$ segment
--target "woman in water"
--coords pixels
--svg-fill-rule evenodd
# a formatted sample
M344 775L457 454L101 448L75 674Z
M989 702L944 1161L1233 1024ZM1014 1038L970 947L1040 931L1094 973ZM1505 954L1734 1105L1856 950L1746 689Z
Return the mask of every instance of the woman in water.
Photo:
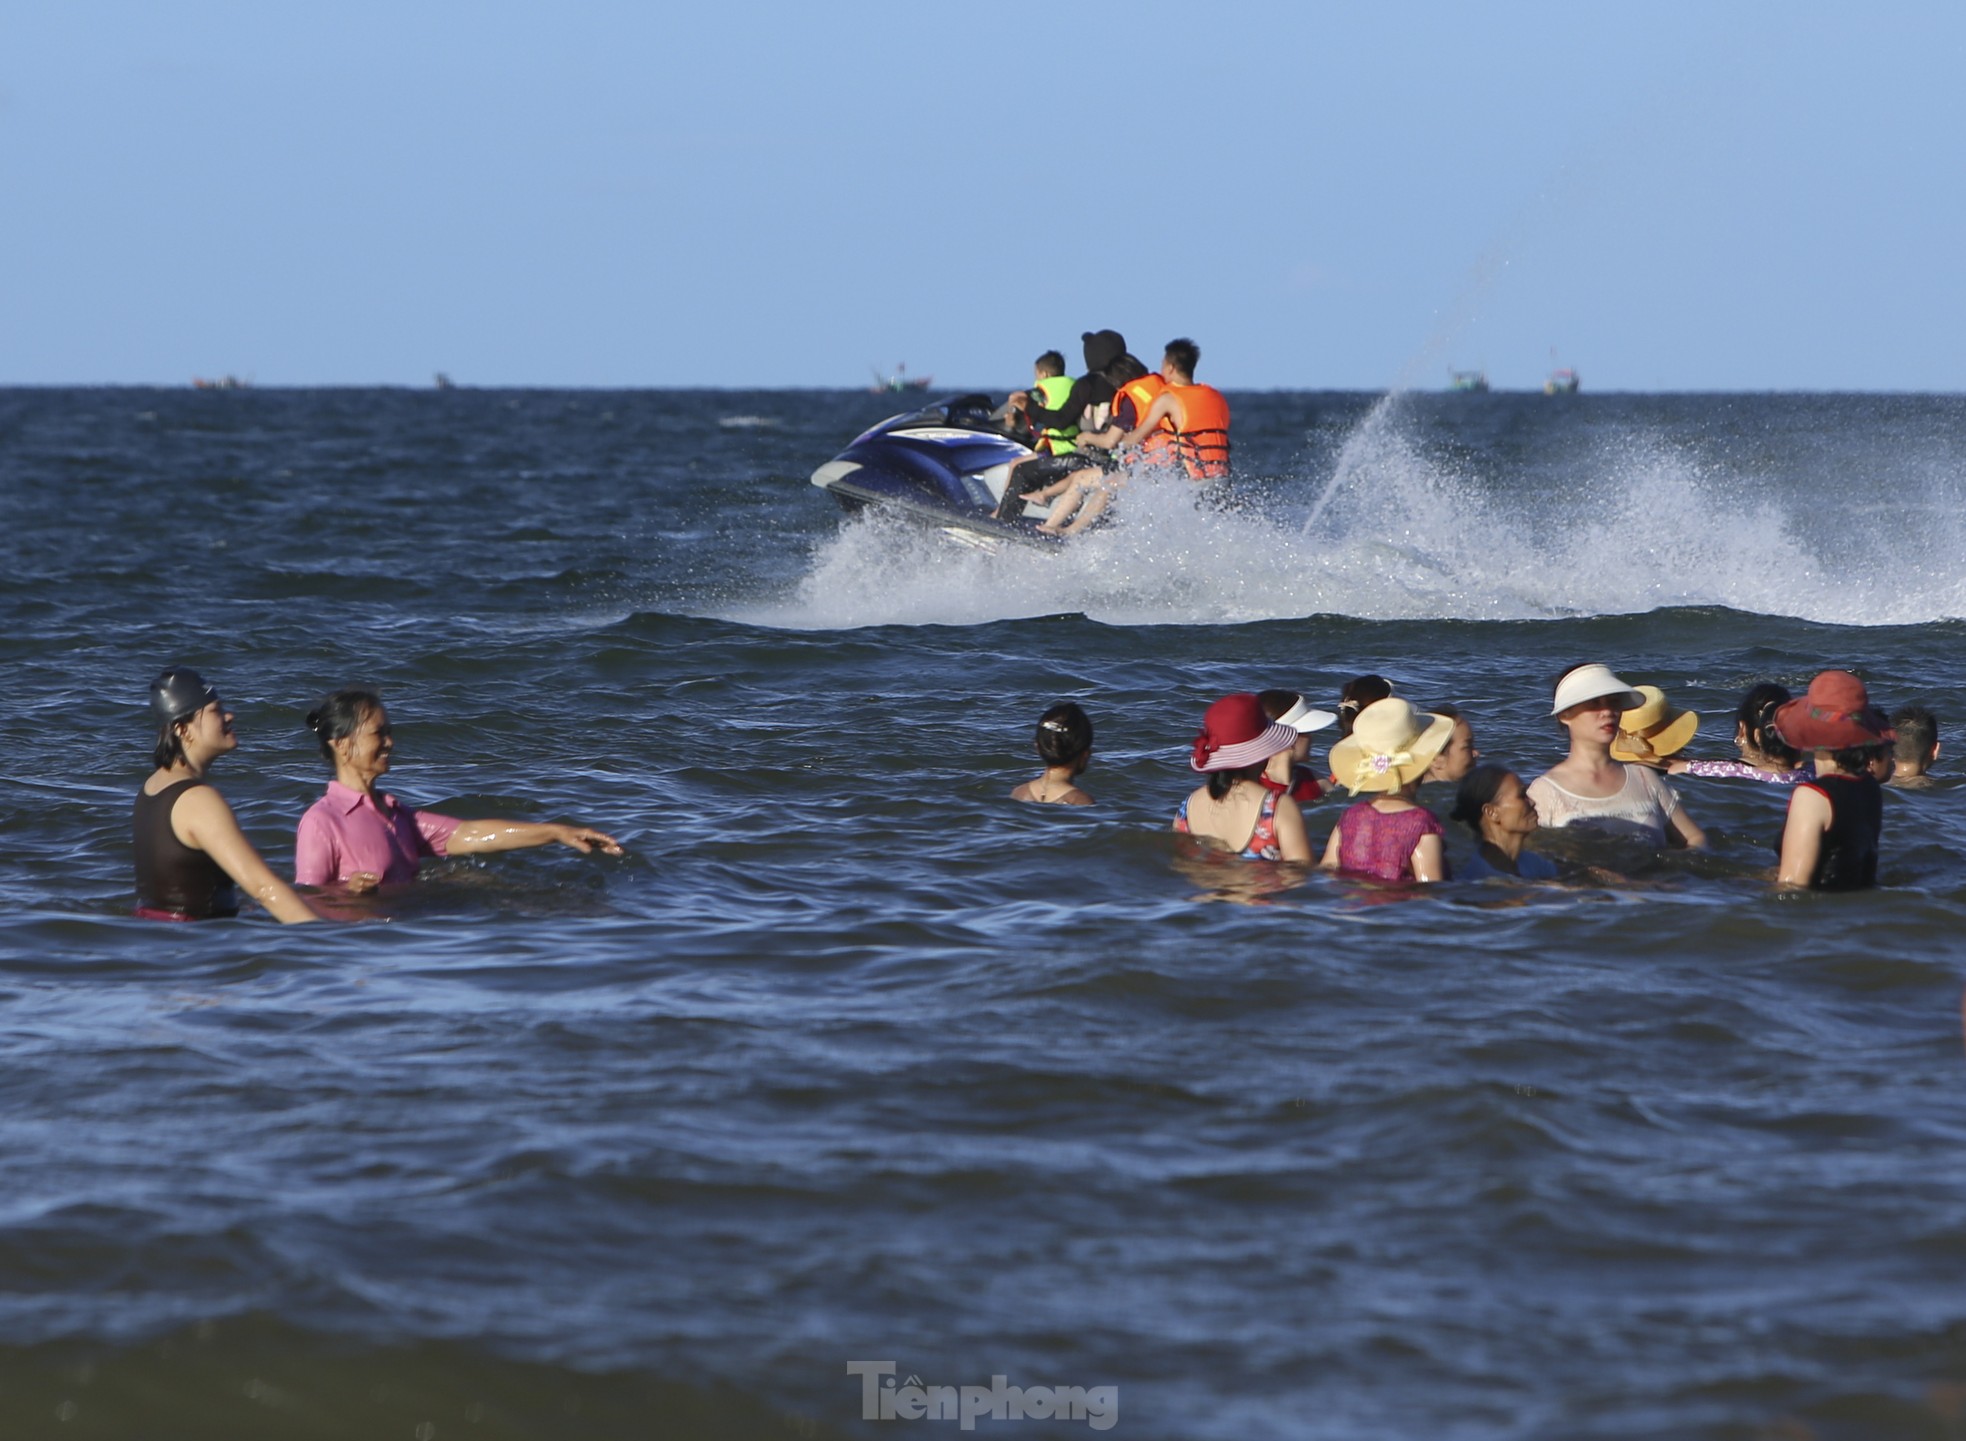
M1430 767L1425 780L1431 782L1457 782L1465 778L1480 759L1481 753L1475 745L1471 723L1456 706L1444 704L1436 707L1433 713L1451 718L1454 727L1448 741Z
M1258 698L1269 721L1287 726L1298 734L1290 751L1280 752L1269 760L1260 781L1265 788L1280 794L1288 794L1301 805L1321 798L1325 791L1307 763L1311 748L1310 734L1335 723L1336 715L1312 708L1301 694L1286 690L1274 689L1261 692Z
M1887 751L1895 736L1882 711L1871 706L1864 682L1848 671L1825 671L1813 679L1804 697L1785 703L1773 721L1782 738L1797 749L1814 751L1815 776L1794 786L1781 842L1778 884L1824 890L1862 889L1875 885L1882 817L1881 788L1870 766L1874 756Z
M1191 754L1191 769L1208 775L1208 781L1185 798L1171 828L1206 839L1245 858L1309 863L1312 857L1299 803L1264 786L1262 780L1269 758L1290 751L1300 738L1296 729L1268 719L1258 696L1244 693L1224 697L1209 708Z
M1411 879L1430 883L1448 878L1442 842L1443 827L1436 817L1412 798L1453 731L1452 718L1419 712L1406 700L1388 696L1359 710L1349 735L1332 746L1330 758L1334 773L1352 794L1375 793L1345 810L1324 851L1322 867L1392 881Z
M1814 773L1804 765L1800 754L1783 740L1772 724L1777 710L1792 699L1789 691L1779 684L1764 682L1749 688L1738 707L1735 745L1741 756L1739 761L1673 760L1666 767L1670 774L1685 774L1705 778L1746 778L1777 785L1791 786L1810 779Z
M161 728L153 754L154 770L140 790L133 812L134 855L140 917L189 921L237 914L237 887L284 923L312 922L322 918L268 867L242 832L227 802L205 777L214 760L237 747L232 715L195 670L172 666L150 683L150 703Z
M584 826L491 819L464 820L411 808L376 789L376 783L390 767L394 741L386 712L378 696L367 690L343 688L330 696L306 718L335 774L324 796L303 815L298 828L295 865L296 883L318 887L339 883L355 894L416 878L421 857L482 853L560 843L584 853L597 849L614 856L623 850L611 836Z
M1337 721L1341 738L1351 734L1357 715L1366 706L1393 694L1392 683L1375 673L1354 678L1342 687L1337 712Z
M1540 827L1536 808L1518 774L1499 765L1482 765L1469 772L1461 782L1451 816L1474 831L1478 851L1463 870L1460 879L1471 880L1502 876L1531 880L1558 879L1558 868L1549 858L1523 848L1528 837Z
M1052 707L1043 714L1036 730L1034 747L1047 766L1043 774L1012 789L1011 798L1018 801L1078 805L1092 805L1094 799L1076 783L1089 764L1093 743L1093 728L1088 716L1077 703L1066 702Z
M1673 842L1703 849L1707 838L1680 807L1678 794L1649 767L1615 761L1609 752L1623 711L1640 707L1645 699L1601 663L1575 666L1561 674L1554 689L1552 715L1570 739L1568 756L1530 784L1528 791L1543 825L1553 829L1577 825L1644 840L1655 848Z

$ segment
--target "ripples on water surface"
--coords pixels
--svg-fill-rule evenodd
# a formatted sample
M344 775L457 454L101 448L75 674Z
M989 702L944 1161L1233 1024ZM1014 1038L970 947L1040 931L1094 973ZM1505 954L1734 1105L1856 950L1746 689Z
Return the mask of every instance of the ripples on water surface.
M1125 522L1066 555L985 556L842 518L804 479L887 404L844 394L0 391L6 778L0 797L5 1112L0 1167L0 1435L229 1436L944 1435L954 1422L862 1422L849 1360L887 1359L932 1385L1118 1385L1121 1436L1940 1437L1966 1427L1966 1185L1959 1020L1966 826L1956 784L1887 798L1885 886L1864 896L1775 898L1762 881L1784 798L1748 784L1684 783L1715 854L1640 861L1617 891L1443 887L1418 898L1187 860L1166 832L1199 711L1223 690L1288 684L1325 697L1366 669L1472 714L1484 752L1532 773L1557 757L1547 677L1595 656L1709 714L1700 745L1722 755L1742 688L1853 664L1885 705L1923 700L1956 738L1966 713L1966 402L1948 398L1238 396L1238 503L1201 513L1177 490L1130 493ZM290 932L261 919L178 929L129 920L128 803L145 769L144 680L173 659L202 667L237 709L243 744L216 778L276 867L323 776L299 714L335 684L378 685L398 727L396 792L446 810L582 818L623 836L626 860L537 852L441 864L363 925ZM1081 698L1100 728L1090 812L1012 807L1035 715L1058 696ZM1085 1435L1086 1423L982 1421L1008 1435Z

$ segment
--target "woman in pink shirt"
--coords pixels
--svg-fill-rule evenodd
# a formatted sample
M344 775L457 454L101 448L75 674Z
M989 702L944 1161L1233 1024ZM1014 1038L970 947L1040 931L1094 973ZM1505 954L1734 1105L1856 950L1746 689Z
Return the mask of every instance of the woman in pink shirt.
M389 767L394 745L387 714L377 694L361 689L343 689L329 696L306 720L336 772L324 796L304 814L297 830L295 884L317 886L340 884L356 894L416 878L421 857L468 854L531 847L557 842L583 852L623 853L613 837L584 826L491 819L464 820L411 808L375 787Z

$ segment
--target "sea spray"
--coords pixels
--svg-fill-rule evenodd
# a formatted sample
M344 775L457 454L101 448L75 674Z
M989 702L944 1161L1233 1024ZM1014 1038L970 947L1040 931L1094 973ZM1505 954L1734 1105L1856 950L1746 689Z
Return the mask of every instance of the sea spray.
M1387 395L1351 430L1323 475L1309 469L1214 492L1167 475L1141 474L1127 485L1107 525L1054 550L1012 544L990 553L960 546L934 531L876 516L859 517L817 543L810 568L789 598L748 607L736 618L797 628L969 622L1077 613L1114 625L1223 624L1330 613L1366 619L1530 620L1707 605L1841 624L1900 623L1966 613L1957 471L1916 462L1903 466L1886 507L1817 496L1818 476L1766 473L1766 460L1725 435L1673 435L1629 423L1582 433L1547 451L1507 443L1473 448L1449 434L1420 399Z

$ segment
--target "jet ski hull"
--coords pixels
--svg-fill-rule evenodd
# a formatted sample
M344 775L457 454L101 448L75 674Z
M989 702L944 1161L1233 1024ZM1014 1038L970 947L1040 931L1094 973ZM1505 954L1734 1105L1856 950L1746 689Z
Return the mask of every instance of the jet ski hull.
M1027 504L1025 514L1014 521L995 517L1012 466L1038 453L993 425L988 397L966 396L944 400L921 410L890 418L861 435L838 456L816 469L810 483L832 495L849 513L869 508L934 527L963 542L992 548L1004 544L1057 545L1060 539L1035 529L1048 507Z

